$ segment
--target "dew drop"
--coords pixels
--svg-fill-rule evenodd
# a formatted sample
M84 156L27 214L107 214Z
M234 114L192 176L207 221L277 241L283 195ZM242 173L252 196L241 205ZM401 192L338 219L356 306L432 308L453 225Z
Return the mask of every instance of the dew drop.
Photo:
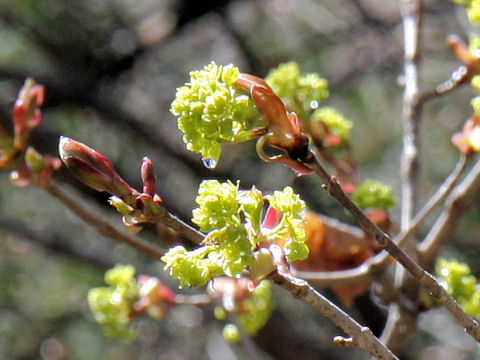
M217 160L213 159L203 159L203 164L206 168L211 169L215 169L217 165Z
M314 100L312 100L309 105L310 105L310 108L314 110L318 108L319 104L318 101Z

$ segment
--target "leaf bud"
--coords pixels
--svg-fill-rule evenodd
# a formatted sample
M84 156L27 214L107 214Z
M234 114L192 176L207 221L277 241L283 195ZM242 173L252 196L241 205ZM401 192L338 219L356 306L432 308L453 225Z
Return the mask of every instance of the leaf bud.
M155 194L155 174L152 161L147 157L146 156L142 159L141 174L143 185L143 193L147 194L153 197Z
M129 185L120 176L116 171L108 158L84 144L67 137L61 136L59 143L59 153L62 160L69 170L71 170L77 178L87 185L98 191L103 191L122 197L133 194L137 195L139 193Z

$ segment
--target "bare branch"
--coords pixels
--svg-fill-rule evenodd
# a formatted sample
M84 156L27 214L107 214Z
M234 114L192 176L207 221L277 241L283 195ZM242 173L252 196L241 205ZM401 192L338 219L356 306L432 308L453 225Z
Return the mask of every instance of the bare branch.
M434 260L438 254L439 249L446 240L451 237L462 215L476 200L480 192L480 160L478 160L474 166L463 181L457 186L456 186L451 194L447 199L444 210L435 223L430 231L422 242L417 246L423 263L427 266L432 266Z
M395 244L390 237L368 218L350 199L342 190L336 177L328 175L328 173L318 161L314 153L310 153L310 156L301 163L306 166L311 168L318 175L321 180L325 182L324 188L354 217L362 229L368 234L372 235L382 247L385 250L391 255L426 288L431 295L439 300L459 321L465 328L468 333L480 343L480 327L477 321L466 314L460 306L456 302L437 281L432 275L423 269L410 257Z
M389 257L387 253L382 252L368 259L358 267L346 270L332 271L303 271L292 268L293 275L309 281L314 281L317 286L323 287L341 283L343 284L357 281L374 279L379 271L381 271L388 262ZM453 171L445 180L429 200L415 216L412 220L410 226L406 230L399 233L393 240L397 246L401 246L405 241L419 226L432 211L450 194L466 167L468 158L462 154Z
M51 181L51 185L45 188L46 191L58 199L69 208L84 221L95 228L99 233L120 242L125 243L133 247L141 253L157 260L164 254L164 251L158 247L130 233L119 230L108 221L99 215L92 212L91 209L86 209L77 201L65 192L57 185Z
M415 212L416 202L416 191L418 179L418 171L419 165L418 161L419 135L419 128L421 105L419 101L419 81L418 77L420 54L420 30L422 14L422 1L418 0L412 1L404 0L400 2L403 19L404 39L404 76L405 86L403 98L403 107L402 111L403 125L403 147L401 163L402 193L401 216L401 229L407 229L410 221Z
M327 299L304 280L294 277L290 272L284 260L282 249L273 244L270 248L277 270L277 274L274 278L275 282L291 293L297 298L309 304L331 320L351 337L347 338L337 336L333 339L337 344L358 347L368 352L378 359L398 359L379 339L375 337L369 328L362 326L341 309Z
M191 226L181 220L177 217L166 210L165 210L163 214L157 216L154 220L159 220L159 222L175 230L181 234L186 238L194 243L199 243L204 239L205 235Z
M454 71L449 79L438 85L436 87L434 90L428 91L420 95L420 102L424 103L426 101L432 98L441 96L449 93L465 83L471 76L466 66L463 65Z

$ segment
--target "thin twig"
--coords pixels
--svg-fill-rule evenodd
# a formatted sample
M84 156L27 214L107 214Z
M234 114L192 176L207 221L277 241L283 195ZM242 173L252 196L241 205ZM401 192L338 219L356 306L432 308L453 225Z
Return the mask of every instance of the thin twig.
M329 286L340 283L342 284L364 280L369 280L374 277L388 262L389 257L388 253L383 252L369 258L358 267L346 270L332 271L303 271L292 268L293 275L309 281L315 281L315 285L320 286ZM452 172L439 187L429 200L415 216L412 220L409 228L395 236L393 241L400 247L404 242L420 225L431 212L450 194L466 167L468 157L462 154Z
M205 236L205 235L196 229L181 220L177 217L166 210L162 214L157 216L156 219L161 223L169 227L183 235L187 239L197 244L201 242Z
M419 102L425 103L427 100L447 94L459 87L461 85L465 84L470 77L470 75L466 66L463 65L454 71L449 79L438 85L437 85L435 89L424 93L419 96Z
M399 5L402 17L404 40L404 78L405 86L403 96L402 116L403 130L403 144L401 158L401 214L400 229L404 231L410 228L411 221L417 209L418 199L418 183L420 166L419 159L420 138L419 134L420 128L422 104L419 100L419 86L420 44L423 2L419 0L399 0ZM402 350L408 334L402 332L402 329L415 328L416 316L409 316L408 312L402 308L394 306L389 307L387 322L381 339L396 353ZM392 290L406 295L411 298L416 298L418 291L418 284L409 277L404 268L397 263L394 274L394 286ZM411 236L406 238L405 253L413 259L417 259L414 240ZM387 332L390 328L393 332Z
M430 295L438 299L459 321L465 328L468 333L480 343L480 327L478 322L465 313L458 304L437 281L432 275L424 270L392 241L389 235L384 232L365 215L350 199L343 191L335 177L331 177L328 173L318 161L314 153L310 153L311 155L301 163L313 170L325 184L324 187L356 220L362 229L368 234L372 235L382 247L385 250L391 255L427 289Z
M133 247L140 252L154 259L159 260L164 253L164 251L158 247L130 233L121 231L114 226L107 220L103 218L99 215L92 212L91 209L86 209L75 199L69 195L53 182L51 182L49 186L45 188L46 191L58 199L69 208L84 221L95 228L98 233L109 237L119 242L125 243Z
M175 294L174 300L175 304L185 304L201 306L211 305L213 301L212 297L206 294L195 294L191 295L179 294Z
M451 195L447 198L445 208L427 235L421 243L417 245L422 262L427 266L432 266L433 262L436 257L441 246L445 241L451 237L462 215L477 199L480 189L480 158L462 182L452 191Z
M370 329L359 324L345 312L332 303L317 291L304 280L294 277L290 272L284 258L283 251L276 244L269 247L272 254L277 273L273 280L296 297L301 300L309 304L319 311L325 316L329 318L338 326L350 336L350 339L338 336L333 340L338 344L346 346L355 346L367 351L378 359L398 359L391 351L374 336Z
M403 19L404 39L404 71L405 85L403 97L403 107L402 111L403 125L403 147L401 161L402 194L401 213L401 229L404 230L408 228L411 219L415 212L417 198L416 194L418 178L418 171L419 165L418 161L419 145L419 129L420 115L422 103L419 102L419 78L418 78L420 54L420 30L422 14L422 0L401 0L400 5Z

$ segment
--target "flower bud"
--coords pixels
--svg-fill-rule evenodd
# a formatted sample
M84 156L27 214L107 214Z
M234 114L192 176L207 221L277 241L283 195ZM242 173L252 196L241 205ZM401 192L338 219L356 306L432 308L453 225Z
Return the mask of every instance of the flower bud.
M126 203L120 198L118 196L112 195L109 199L109 201L110 205L114 207L118 212L124 215L126 215L134 211L135 210L133 207Z
M26 79L24 87L20 91L14 106L13 111L14 135L14 145L17 149L21 149L25 146L26 140L31 130L41 124L41 112L39 106L44 102L44 88L42 85L38 85L32 78Z
M155 175L153 165L151 159L145 156L142 160L141 173L142 180L143 184L143 193L150 195L150 196L154 196L155 192Z
M264 248L261 248L253 254L253 260L249 268L250 272L250 277L253 282L257 284L266 277L274 271L275 269L273 262L272 256L268 249Z
M33 147L30 147L26 150L25 155L25 161L28 168L35 173L39 173L43 170L45 166L45 162L42 155L36 151Z
M133 194L137 195L139 193L124 181L116 171L109 159L102 154L83 144L67 137L61 136L59 144L59 153L61 158L64 163L74 174L77 178L87 185L98 191L103 191L122 197Z
M256 106L265 117L269 124L268 127L279 139L281 143L280 146L288 149L292 144L294 136L300 133L299 124L291 120L288 115L285 106L278 96L273 91L265 81L252 75L241 73L236 81L236 84L249 90Z

